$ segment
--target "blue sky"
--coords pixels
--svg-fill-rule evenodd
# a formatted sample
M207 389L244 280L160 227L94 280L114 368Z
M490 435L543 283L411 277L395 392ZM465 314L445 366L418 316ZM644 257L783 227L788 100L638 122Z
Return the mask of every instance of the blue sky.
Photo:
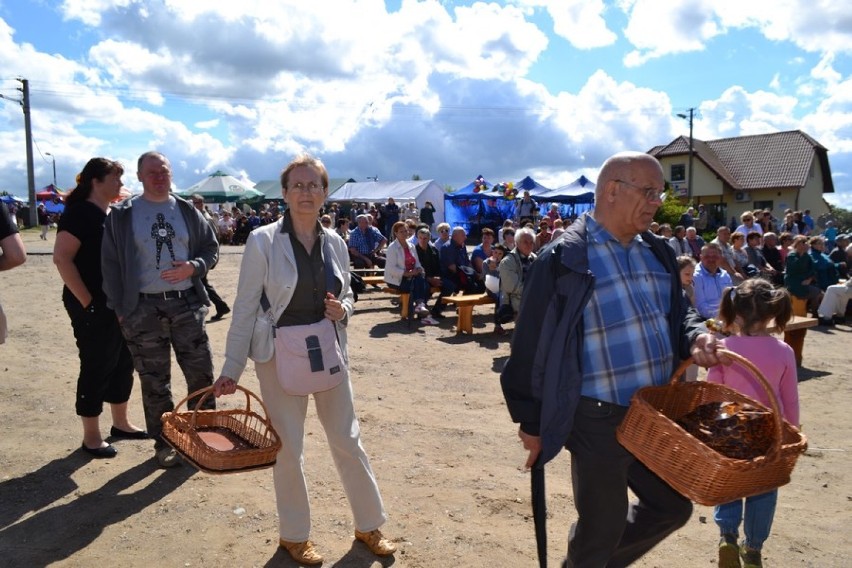
M0 94L15 99L18 76L30 80L37 188L53 181L49 153L55 155L58 185L68 187L89 157L103 155L126 163L125 185L136 189L135 158L145 150L160 149L172 160L177 188L187 187L217 169L256 181L273 178L294 155L307 149L324 159L333 177L391 180L410 179L415 174L456 188L482 174L491 181L517 181L528 174L550 188L566 184L583 174L593 179L606 156L624 149L646 150L688 132L688 123L675 115L695 107L694 136L703 140L800 128L828 148L836 192L827 200L852 209L852 21L841 3L821 0L693 0L666 2L651 0L518 0L505 2L240 0L65 0L0 0ZM26 161L21 108L11 100L0 100L0 190L26 195Z

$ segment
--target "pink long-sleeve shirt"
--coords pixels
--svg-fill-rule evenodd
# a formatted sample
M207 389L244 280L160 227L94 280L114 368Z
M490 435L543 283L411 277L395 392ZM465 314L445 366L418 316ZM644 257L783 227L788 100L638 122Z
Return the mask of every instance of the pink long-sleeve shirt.
M726 349L741 355L751 361L763 374L772 387L780 405L782 414L789 423L795 426L799 426L799 410L797 368L794 353L791 347L775 337L769 336L731 336L721 342ZM753 377L750 371L735 363L729 366L721 365L710 368L707 377L708 382L723 384L771 408L769 397L757 379Z

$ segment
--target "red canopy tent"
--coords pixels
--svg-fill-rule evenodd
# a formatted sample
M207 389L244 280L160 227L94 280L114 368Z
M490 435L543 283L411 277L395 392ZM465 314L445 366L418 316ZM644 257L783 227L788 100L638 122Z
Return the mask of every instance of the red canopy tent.
M58 187L52 184L50 184L40 189L36 194L36 199L39 201L55 200L57 198L61 201L67 193L64 192Z

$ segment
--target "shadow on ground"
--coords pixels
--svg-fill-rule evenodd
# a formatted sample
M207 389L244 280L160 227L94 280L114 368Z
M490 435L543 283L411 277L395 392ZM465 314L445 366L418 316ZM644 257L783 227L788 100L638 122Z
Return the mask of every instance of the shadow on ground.
M798 367L798 382L804 382L809 380L823 378L832 374L826 371L813 369L809 369L805 367Z
M121 522L150 505L159 501L180 486L195 473L195 469L184 465L170 470L160 470L153 458L118 474L99 489L79 496L63 505L50 506L73 493L79 488L70 476L89 461L78 450L66 457L52 461L32 473L0 483L0 548L3 566L46 566L67 558L89 545L110 525ZM148 485L128 493L128 489L150 477ZM19 521L31 511L35 514Z

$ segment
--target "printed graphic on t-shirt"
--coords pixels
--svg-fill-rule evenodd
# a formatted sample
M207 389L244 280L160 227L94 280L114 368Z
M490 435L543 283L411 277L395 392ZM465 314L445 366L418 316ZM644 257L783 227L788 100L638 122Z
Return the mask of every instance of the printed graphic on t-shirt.
M156 246L156 269L159 270L163 245L166 245L172 262L176 260L172 240L175 236L175 231L171 223L167 222L163 214L159 212L156 216L157 223L152 224L151 231L151 238L155 240Z

